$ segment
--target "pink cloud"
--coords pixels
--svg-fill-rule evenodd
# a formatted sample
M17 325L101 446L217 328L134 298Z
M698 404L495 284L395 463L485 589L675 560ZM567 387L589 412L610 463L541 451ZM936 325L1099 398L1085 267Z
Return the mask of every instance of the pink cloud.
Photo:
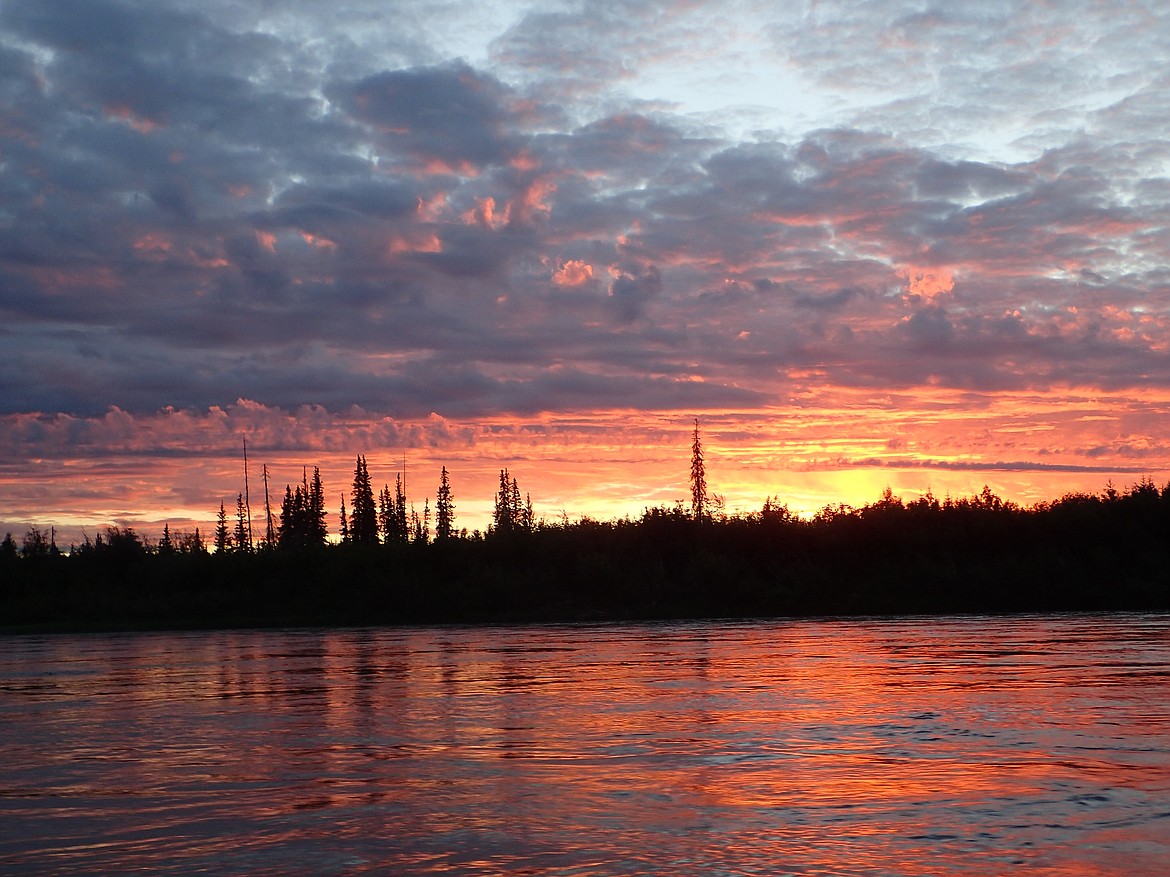
M949 269L938 267L905 266L897 273L906 281L905 296L908 300L932 302L954 290L954 276Z
M476 199L475 206L464 212L461 218L466 225L477 225L487 228L494 228L503 223L505 217L498 217L496 211L496 202L494 197L489 196Z

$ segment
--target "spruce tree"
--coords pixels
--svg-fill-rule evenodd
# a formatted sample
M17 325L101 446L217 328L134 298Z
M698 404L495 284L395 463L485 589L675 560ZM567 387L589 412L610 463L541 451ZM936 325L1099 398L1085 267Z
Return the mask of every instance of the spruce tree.
M237 519L234 536L234 547L236 551L250 551L251 547L248 536L248 528L246 507L242 492L237 497Z
M704 460L699 428L699 420L695 418L692 445L691 476L692 514L695 521L700 522L704 520L708 513L706 508L707 498L707 489Z
M500 533L531 532L534 522L530 495L526 502L515 477L511 477L507 468L500 471L500 482L496 497L493 518L494 531Z
M453 535L454 529L455 510L448 472L444 466L441 471L440 484L437 492L436 503L436 538L440 541L448 539Z
M499 487L496 494L493 515L493 526L496 533L502 534L511 533L513 529L512 494L508 470L505 468L500 471Z
M513 477L511 483L509 509L513 529L523 529L523 505L522 496L516 478Z
M295 495L290 485L286 485L286 491L280 507L277 530L277 547L281 549L291 549L299 547L301 543L298 522L298 515L297 504L301 497L300 488L298 488Z
M388 545L394 541L393 536L395 530L396 516L393 497L390 492L388 485L384 484L378 495L378 530L383 542Z
M424 500L424 513L420 516L412 506L410 515L411 523L411 540L416 544L425 544L429 539L429 519L430 515L429 504L429 500Z
M227 525L225 508L222 501L218 513L214 542L217 554L227 553L231 546L230 537Z
M377 511L373 495L372 487L364 456L359 455L356 460L352 490L352 508L350 513L349 530L350 541L360 544L378 544Z
M398 473L396 477L395 500L396 528L396 537L398 541L404 542L408 541L409 535L407 516L407 501L404 481L402 473Z
M327 544L328 532L326 519L325 496L319 468L315 466L313 479L310 486L306 490L305 500L307 516L307 544L316 547L323 547Z

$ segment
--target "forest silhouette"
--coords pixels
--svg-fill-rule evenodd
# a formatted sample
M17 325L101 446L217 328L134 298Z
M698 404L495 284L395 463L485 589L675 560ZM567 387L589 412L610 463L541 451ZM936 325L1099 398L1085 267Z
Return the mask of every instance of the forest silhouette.
M127 527L111 526L94 539L60 551L53 531L31 527L19 542L9 533L0 545L0 628L7 630L369 625L428 623L553 622L749 617L1141 610L1170 610L1170 483L1160 488L1148 477L1124 490L1109 483L1100 494L1075 493L1024 508L988 490L966 498L923 496L907 502L887 489L877 501L859 508L836 503L805 519L770 497L758 512L727 514L709 493L698 422L692 438L691 505L646 509L639 518L543 520L508 469L501 469L491 523L485 532L458 529L452 482L444 466L436 489L433 533L429 498L420 512L406 495L402 473L376 493L363 456L357 456L351 488L340 496L338 537L329 536L325 489L317 469L286 489L277 512L266 491L261 528L241 491L232 521L221 503L210 546L199 530L172 535L168 524L154 543Z

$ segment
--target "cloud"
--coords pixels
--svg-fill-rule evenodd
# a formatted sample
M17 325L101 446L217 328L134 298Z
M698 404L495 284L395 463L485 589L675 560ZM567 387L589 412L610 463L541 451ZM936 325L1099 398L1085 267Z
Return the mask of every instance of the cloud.
M898 272L906 280L906 297L908 301L921 301L929 303L950 292L954 289L954 279L950 271L944 268L925 268L909 266L902 269Z
M609 297L620 320L624 322L630 322L642 315L648 303L662 291L662 280L660 272L655 265L612 265L609 270L612 279L609 285Z
M113 406L102 415L84 417L64 414L25 414L5 416L2 450L13 458L33 452L57 458L80 454L103 456L141 455L196 458L226 451L231 453L244 434L256 450L311 452L338 449L437 447L474 443L474 433L466 427L453 428L449 422L438 416L407 424L353 407L336 415L320 406L306 406L290 411L240 398L231 404L201 410L169 408L139 416Z
M456 63L437 67L386 71L349 83L335 83L328 88L327 97L353 119L366 125L391 155L409 156L420 169L441 173L477 173L485 166L504 162L510 153L510 126L523 118L509 105L513 102L506 87L464 64Z
M552 281L554 285L570 287L586 285L594 281L593 267L588 263L578 260L568 260L557 268L553 274Z
M725 4L604 2L532 6L355 2L324 12L318 3L249 4L222 0L49 0L0 6L0 410L30 443L77 441L88 453L119 445L111 410L148 423L158 411L211 412L250 398L291 435L357 409L372 439L415 419L578 415L596 409L662 411L783 404L827 391L1027 393L1074 387L1133 393L1170 391L1167 209L1166 74L1144 62L1170 47L1168 12L1076 2L1065 15L1031 3L927 9L916 3ZM213 417L175 414L159 420L208 436Z
M1074 473L1079 474L1145 474L1146 470L1136 466L1101 466L1066 464L1050 464L1032 461L1002 461L986 462L909 459L893 459L894 460L854 459L840 461L840 465L850 468L931 469L964 472Z

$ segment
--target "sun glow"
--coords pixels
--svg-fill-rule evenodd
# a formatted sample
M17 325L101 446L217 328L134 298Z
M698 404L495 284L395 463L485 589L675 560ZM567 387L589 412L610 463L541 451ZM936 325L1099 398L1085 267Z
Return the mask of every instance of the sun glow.
M488 525L500 469L508 468L544 520L638 516L648 507L689 506L690 433L694 415L612 411L510 419L499 423L441 418L404 422L354 411L341 418L320 409L280 410L244 400L201 412L169 408L146 418L115 410L101 418L6 417L2 449L8 459L22 460L23 476L7 478L3 526L16 532L31 524L58 526L65 545L112 523L132 525L157 538L163 525L209 531L220 502L229 507L244 488L239 438L248 436L253 516L263 516L262 467L266 466L277 505L285 484L299 482L304 467L319 466L330 496L349 489L355 454L364 453L376 485L393 484L405 458L410 496L419 511L434 494L442 466L450 472L460 527L483 530ZM837 390L805 407L699 412L709 488L729 514L757 512L768 498L805 517L838 503L859 507L876 501L887 487L908 502L923 495L966 497L987 486L997 495L1025 505L1056 498L1068 492L1099 492L1110 479L1120 485L1170 473L1170 449L1156 439L1156 424L1170 412L1170 397L1151 392L1142 399L1032 394L1026 397L990 396L975 401L968 395L940 389L908 401ZM330 509L331 530L337 531L337 509Z

